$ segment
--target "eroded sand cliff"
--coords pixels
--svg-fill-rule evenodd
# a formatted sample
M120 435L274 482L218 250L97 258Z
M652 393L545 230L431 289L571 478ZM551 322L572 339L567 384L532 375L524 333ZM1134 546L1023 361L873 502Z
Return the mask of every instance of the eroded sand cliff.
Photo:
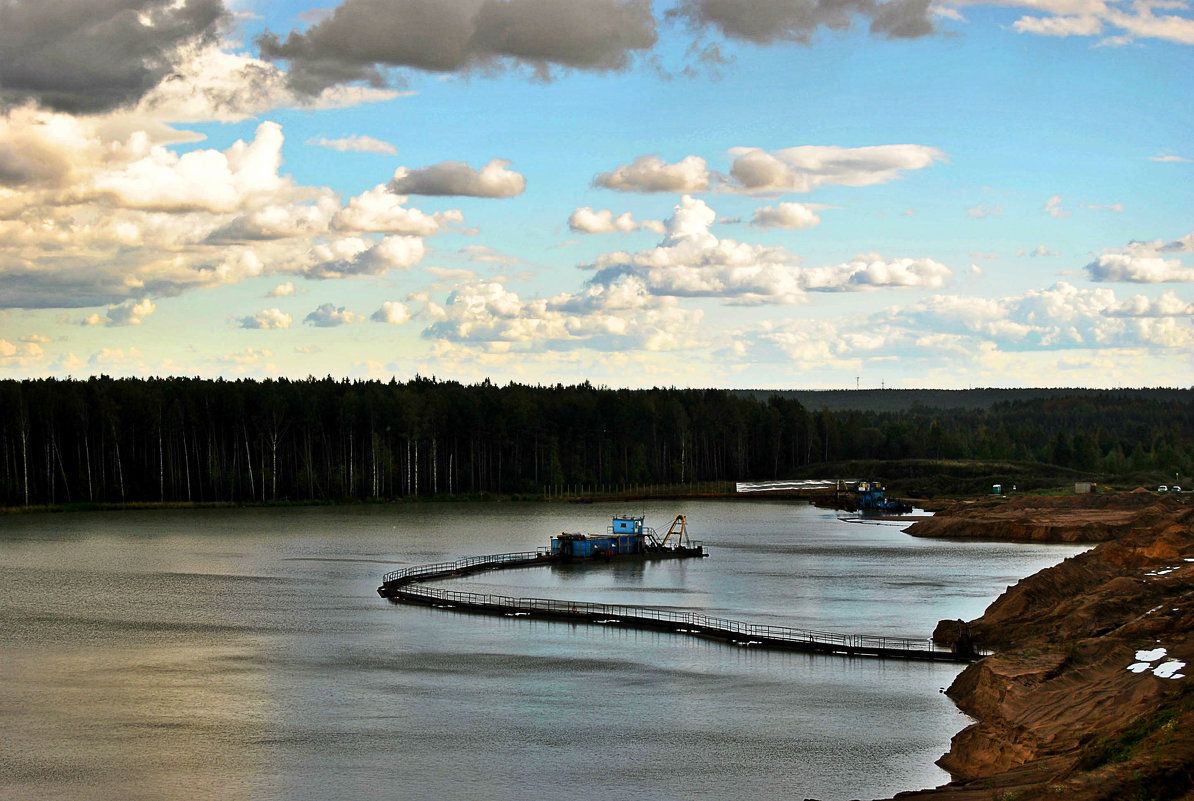
M955 779L943 788L901 794L896 798L976 801L980 799L1194 799L1194 506L1180 498L1140 491L1126 494L979 501L957 505L911 527L911 535L1102 543L1096 547L1009 587L978 620L942 623L935 636L949 641L964 630L980 646L998 651L962 671L947 693L976 722L954 737L950 750L939 762Z

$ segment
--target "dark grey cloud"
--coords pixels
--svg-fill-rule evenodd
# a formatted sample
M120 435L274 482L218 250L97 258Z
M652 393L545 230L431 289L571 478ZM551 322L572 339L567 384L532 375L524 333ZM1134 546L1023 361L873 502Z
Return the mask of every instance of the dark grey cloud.
M35 136L23 132L15 135L10 134L6 139L0 142L0 186L59 186L70 173L70 162L62 152Z
M395 173L388 186L391 191L399 195L466 196L492 198L502 198L520 195L525 189L526 182L524 176L507 168L511 162L495 158L479 170L463 162L448 161L416 170L400 167Z
M713 27L729 38L746 40L762 46L784 40L807 44L820 27L838 30L848 29L856 17L871 18L870 31L888 38L908 38L931 34L935 29L928 12L929 0L890 0L886 2L871 0L682 0L668 12L669 16L687 21L694 29Z
M0 0L0 106L34 100L49 108L71 112L104 111L134 102L170 74L179 46L213 39L227 14L221 0L186 0L177 6L170 0Z
M181 290L177 285L157 281L133 288L129 286L126 273L116 266L105 264L98 268L94 260L81 257L59 259L48 265L32 264L0 260L0 309L18 308L33 309L96 307L150 295L160 297L177 295Z
M333 13L304 32L292 31L283 39L269 32L257 39L264 58L289 61L292 86L311 94L334 84L357 80L383 86L385 68L402 67L439 72L501 69L510 62L531 67L540 78L548 78L553 67L606 71L624 68L633 52L652 48L657 38L649 0L391 0L344 0Z
M585 0L566 2L555 0L511 0L506 2L490 0L482 5L477 15L472 45L478 52L510 57L533 65L545 76L549 64L589 70L615 70L627 66L630 51L648 49L656 42L655 25L649 0Z
M887 38L916 38L934 33L936 29L929 15L930 0L891 0L874 6L872 13L871 33L884 34Z

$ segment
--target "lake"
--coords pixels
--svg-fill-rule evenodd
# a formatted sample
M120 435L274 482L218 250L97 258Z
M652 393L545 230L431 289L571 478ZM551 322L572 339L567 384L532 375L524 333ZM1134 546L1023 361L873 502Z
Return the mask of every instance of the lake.
M456 589L696 610L721 617L851 633L928 636L940 618L975 618L1009 584L1085 549L1073 546L928 541L908 537L896 525L845 523L834 512L786 502L685 501L626 504L423 503L356 506L32 514L0 516L0 797L19 799L522 799L869 799L949 781L933 762L968 721L942 693L961 666L764 651L663 633L469 614L382 601L375 591L384 573L395 568L480 554L536 549L562 531L604 532L613 513L640 513L662 534L678 512L711 555L705 559L537 568L484 573L443 584Z

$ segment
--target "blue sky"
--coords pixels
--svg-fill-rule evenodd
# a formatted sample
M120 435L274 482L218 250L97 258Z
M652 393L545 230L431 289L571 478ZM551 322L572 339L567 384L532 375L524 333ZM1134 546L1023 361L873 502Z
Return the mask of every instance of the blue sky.
M744 387L1188 386L1194 360L1194 16L1186 3L1055 0L992 3L747 0L343 0L339 5L245 0L17 0L0 11L0 377L119 375L410 377L419 374L459 380Z

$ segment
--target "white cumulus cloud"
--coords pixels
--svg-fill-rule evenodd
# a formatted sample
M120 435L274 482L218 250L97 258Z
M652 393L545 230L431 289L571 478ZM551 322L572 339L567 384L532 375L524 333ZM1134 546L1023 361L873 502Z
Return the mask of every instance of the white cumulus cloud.
M936 148L912 144L901 144L850 148L831 146L801 146L772 151L747 147L732 148L729 152L734 159L730 172L733 188L742 192L808 192L823 185L865 186L884 183L900 177L904 171L922 169L944 159L946 154Z
M144 134L134 134L128 146L139 157L115 169L101 171L94 179L95 191L112 199L117 205L127 208L161 211L197 210L217 213L233 211L243 206L250 197L276 193L284 179L278 176L283 138L281 127L274 122L263 122L258 127L253 142L239 141L225 151L195 150L179 155L164 147L150 144Z
M425 247L422 239L417 237L395 235L386 237L379 242L357 237L349 237L318 245L312 249L309 255L310 262L303 271L308 277L326 279L365 275L379 275L393 269L402 270L409 269L421 261L425 253Z
M392 155L396 155L398 151L392 144L366 135L351 135L343 138L329 139L323 136L307 140L307 144L343 152L359 152Z
M317 190L307 194L317 194L312 202L302 201L292 202L290 197L272 198L253 203L254 207L239 214L209 234L203 242L210 244L233 244L288 239L310 238L326 235L330 221L339 208L338 200L331 191Z
M640 225L634 221L631 212L625 212L616 216L612 211L605 209L595 211L590 207L582 207L575 210L570 216L568 222L569 227L573 232L590 234L620 232L629 232L637 230Z
M774 206L765 206L754 210L752 218L752 225L762 228L778 228L790 230L797 230L814 227L820 224L821 218L816 214L817 207L795 202L783 202Z
M337 307L331 303L325 303L318 307L304 318L304 323L317 327L333 327L360 322L365 318L342 307Z
M1189 306L1174 297L1163 297L1155 301L1135 297L1122 301L1109 288L1081 289L1066 282L1060 282L1048 288L1030 291L1018 296L986 299L969 297L938 295L884 316L883 322L918 331L960 336L975 341L986 341L1003 350L1107 349L1126 348L1188 348L1194 346L1194 330L1187 321L1179 323L1174 313L1189 315Z
M1194 19L1184 15L1158 12L1187 10L1189 5L1183 0L1148 0L1144 2L1121 3L1112 0L997 0L998 5L1030 9L1035 15L1021 17L1012 26L1019 33L1059 37L1078 36L1101 36L1100 45L1116 46L1129 44L1139 38L1154 38L1181 44L1194 44ZM954 2L960 6L964 2Z
M927 258L903 258L888 260L877 254L856 257L848 262L827 267L809 268L804 271L806 287L810 290L824 290L835 291L882 288L915 287L941 288L952 274L951 270L943 264Z
M91 326L101 325L106 326L119 326L140 325L144 319L156 311L156 305L148 297L139 301L131 300L108 307L104 317L95 312L84 319L83 324Z
M275 307L263 310L254 315L241 318L239 322L239 327L247 329L284 329L289 328L292 322L292 316Z
M0 365L8 366L25 367L42 359L45 350L36 342L23 342L15 344L0 337Z
M1178 297L1173 290L1165 290L1158 298L1152 299L1144 295L1136 295L1126 299L1107 309L1105 313L1110 316L1129 317L1183 317L1194 316L1194 304Z
M414 208L406 207L409 197L393 193L386 185L380 184L365 192L351 198L332 220L332 227L337 230L415 235L425 237L435 234L448 224L464 222L463 213L457 210L428 214Z
M411 312L405 304L397 301L385 301L378 310L371 315L370 319L377 322L399 325L408 322L411 318Z
M1044 211L1051 216L1058 219L1070 216L1069 212L1066 211L1063 206L1063 199L1058 195L1054 195L1047 199Z
M638 156L631 164L620 166L610 172L598 174L592 181L595 186L621 191L640 192L695 193L709 190L712 177L703 158L691 155L676 163L667 163L656 154Z
M1063 37L1075 35L1084 36L1092 36L1101 33L1103 28L1103 23L1098 17L1091 15L1045 17L1029 16L1021 17L1012 25L1017 32Z
M179 157L136 132L127 140L106 142L65 116L8 114L0 125L0 278L7 290L0 295L2 305L33 307L95 305L142 299L146 294L175 295L192 288L220 286L263 275L287 273L329 278L373 275L418 264L426 251L422 239L464 219L458 210L428 213L403 205L407 199L380 186L350 199L343 207L331 189L298 186L278 173L280 128L263 123L254 142L240 142L225 151L195 149ZM394 234L379 241L345 234Z
M929 259L906 258L889 260L877 255L861 256L846 263L821 267L801 267L799 256L782 247L758 245L718 237L710 231L718 216L704 201L685 195L677 205L672 216L666 223L666 235L659 246L633 254L622 252L604 254L592 266L596 269L591 285L610 284L632 274L654 295L681 297L715 297L729 304L791 304L804 302L808 291L854 291L887 287L941 287L952 272L944 265Z
M578 348L616 352L631 350L664 351L696 347L703 341L699 327L702 311L682 309L675 299L653 297L637 277L626 276L607 286L587 286L580 294L564 294L548 299L523 299L496 281L478 281L456 287L443 305L428 303L432 324L423 332L426 337L450 342L480 345L491 351L566 351Z
M178 59L170 75L146 93L132 110L133 117L144 124L154 121L179 122L238 121L253 117L278 107L299 107L307 109L338 108L393 99L400 94L392 90L366 86L333 85L313 96L297 92L292 88L286 72L269 62L243 54L223 51L217 42L177 51ZM115 121L120 116L118 112L111 115Z
M1106 250L1090 263L1085 268L1092 281L1101 282L1147 283L1174 283L1194 281L1194 268L1184 263L1182 257L1170 257L1164 254L1190 252L1194 251L1194 234L1166 244L1162 241L1134 242L1124 247Z

